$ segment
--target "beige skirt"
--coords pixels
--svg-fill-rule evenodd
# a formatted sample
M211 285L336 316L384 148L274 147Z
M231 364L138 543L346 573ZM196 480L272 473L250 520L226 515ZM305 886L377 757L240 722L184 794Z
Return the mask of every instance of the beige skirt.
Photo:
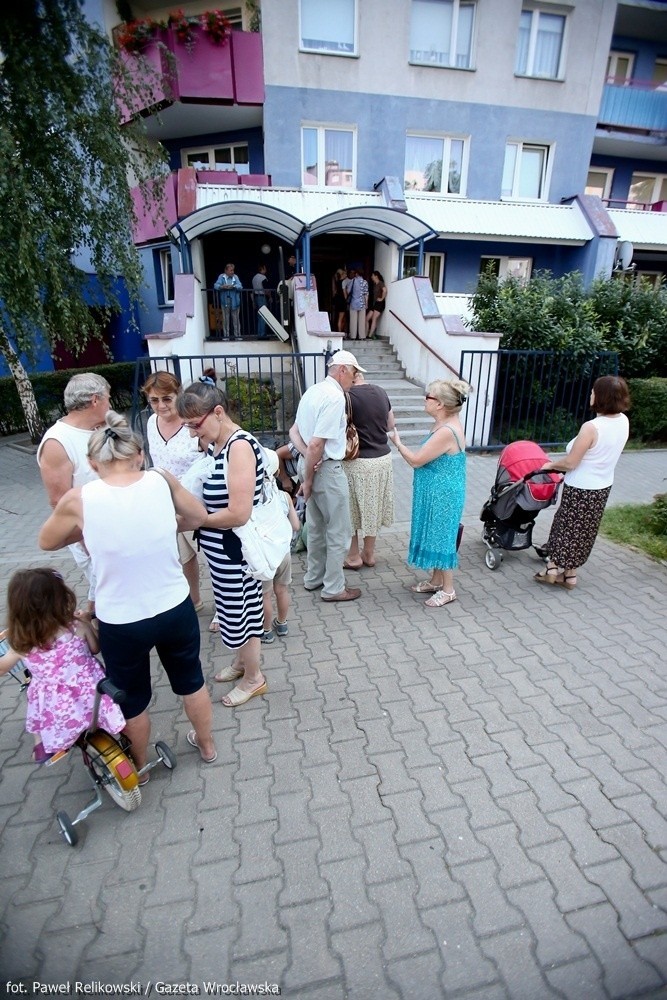
M393 522L394 514L393 467L391 454L377 458L360 458L350 461L344 461L343 465L348 481L350 500L350 513L353 532L361 531L362 537L378 536L380 527L389 527Z

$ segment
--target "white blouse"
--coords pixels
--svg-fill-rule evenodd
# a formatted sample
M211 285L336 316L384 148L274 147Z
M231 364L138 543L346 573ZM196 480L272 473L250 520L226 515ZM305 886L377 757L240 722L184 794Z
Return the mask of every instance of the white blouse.
M166 469L179 479L190 467L200 454L198 437L191 437L188 429L182 425L179 431L166 441L159 431L156 414L152 414L148 420L147 429L147 437L151 461L153 466Z

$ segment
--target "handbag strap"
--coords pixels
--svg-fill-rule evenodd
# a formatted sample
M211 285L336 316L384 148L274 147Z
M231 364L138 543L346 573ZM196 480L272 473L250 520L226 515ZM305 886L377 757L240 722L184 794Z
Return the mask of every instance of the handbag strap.
M349 392L345 391L344 393L345 399L345 407L347 423L349 424L353 423L352 406L351 402L351 398Z

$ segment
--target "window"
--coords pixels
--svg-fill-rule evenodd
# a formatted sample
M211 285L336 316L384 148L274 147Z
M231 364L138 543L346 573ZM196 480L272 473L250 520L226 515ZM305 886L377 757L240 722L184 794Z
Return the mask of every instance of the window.
M654 66L652 77L652 83L656 89L660 89L663 90L667 88L667 59L656 59Z
M533 259L528 257L482 256L480 262L480 275L488 272L489 268L499 279L513 278L520 281L526 281L530 278L532 271Z
M547 173L549 162L549 147L545 145L537 145L515 141L507 142L502 181L501 197L508 198L535 199L547 199Z
M300 0L300 37L302 49L338 55L356 55L356 17L355 0Z
M428 276L434 293L438 293L442 291L442 286L444 274L444 269L445 255L440 253L424 253L424 276ZM409 277L418 275L418 266L419 258L417 253L404 253L403 258L403 267L402 278Z
M323 187L354 187L356 166L355 161L355 134L353 130L321 126L308 126L302 128L302 185L313 185Z
M634 54L622 52L612 50L609 55L607 63L606 82L610 84L623 85L631 79L634 66Z
M550 79L559 79L562 75L562 67L563 45L566 19L564 15L547 13L535 10L524 9L521 13L516 64L516 73L520 75Z
M467 69L472 67L472 45L475 4L464 0L412 0L410 43L410 62L420 64Z
M171 304L174 300L174 283L171 252L169 248L158 250L158 258L157 262L158 267L159 281L157 290L158 294L158 301L160 305Z
M585 193L590 194L598 195L601 199L606 200L610 199L611 187L614 172L613 168L593 168L588 171Z
M447 136L443 137L435 137L408 135L406 139L404 186L405 191L423 191L450 194L465 194L468 153L468 142L463 138ZM443 172L443 164L447 165Z
M235 171L240 174L250 174L249 155L249 148L247 143L232 143L222 145L182 151L182 161L184 166L204 170Z
M657 174L633 173L630 184L627 208L638 210L661 201L667 201L667 175Z

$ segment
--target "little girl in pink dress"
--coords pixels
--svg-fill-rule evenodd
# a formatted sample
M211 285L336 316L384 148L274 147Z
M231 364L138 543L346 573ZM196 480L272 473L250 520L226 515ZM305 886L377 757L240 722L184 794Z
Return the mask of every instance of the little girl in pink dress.
M104 676L103 668L93 654L99 650L96 630L90 622L75 617L76 597L57 572L47 568L20 570L11 577L7 593L8 620L7 636L11 649L0 657L0 675L7 673L21 660L31 675L27 696L26 730L35 736L33 755L36 763L43 763L56 752L68 749L90 725L96 685ZM125 722L121 709L105 694L100 701L99 727L114 735L123 729Z

